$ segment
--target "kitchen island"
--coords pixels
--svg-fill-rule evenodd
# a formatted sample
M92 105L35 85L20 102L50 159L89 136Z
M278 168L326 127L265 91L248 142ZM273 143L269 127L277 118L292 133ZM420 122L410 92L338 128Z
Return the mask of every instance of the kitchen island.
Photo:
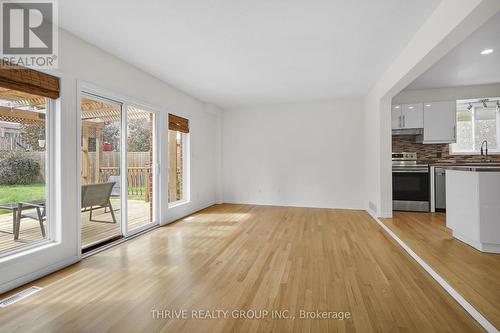
M500 253L500 167L496 166L446 166L446 226L451 229L454 237L483 252Z

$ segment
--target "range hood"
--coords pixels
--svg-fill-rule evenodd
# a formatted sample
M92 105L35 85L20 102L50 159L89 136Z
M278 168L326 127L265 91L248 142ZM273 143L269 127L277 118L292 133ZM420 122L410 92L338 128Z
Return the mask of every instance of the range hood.
M419 135L423 135L423 130L422 128L419 128L415 129L396 129L392 130L392 134L393 136L402 135L415 135L415 136Z

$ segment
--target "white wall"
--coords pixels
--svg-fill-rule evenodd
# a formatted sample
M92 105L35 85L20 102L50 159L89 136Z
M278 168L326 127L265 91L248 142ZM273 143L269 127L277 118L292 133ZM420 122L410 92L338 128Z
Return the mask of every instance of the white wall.
M464 99L466 99L496 97L500 97L500 83L490 84L466 86L450 87L416 90L404 90L398 94L393 99L393 103L403 103L426 102L446 101Z
M482 24L494 15L500 8L500 0L443 0L434 12L422 26L403 51L384 74L377 82L367 97L365 105L366 121L365 131L366 135L365 150L367 154L365 168L367 183L367 201L365 206L372 214L383 217L392 216L391 152L391 126L390 106L392 98L425 71Z
M111 91L160 107L164 116L162 122L166 125L167 111L189 118L191 131L191 203L167 210L163 206L162 223L166 223L213 204L216 200L217 185L216 181L217 171L216 131L218 127L218 108L207 105L93 46L60 29L59 38L59 71L62 75L61 90L60 130L57 134L61 141L61 162L58 198L60 209L55 214L60 223L59 242L38 250L26 256L5 257L0 260L0 293L68 264L78 260L80 251L77 238L77 219L79 214L77 196L79 189L76 180L80 177L77 166L77 154L79 154L79 139L76 134L79 114L77 96L77 81L83 80ZM167 127L158 138L163 144L162 152L166 152ZM162 180L163 192L167 193L166 182ZM166 160L162 160L162 168L166 170Z
M341 208L359 209L364 207L363 151L364 139L363 101L345 101L331 104L306 104L247 108L225 110L222 117L223 145L222 153L223 163L223 198L225 202L276 205Z

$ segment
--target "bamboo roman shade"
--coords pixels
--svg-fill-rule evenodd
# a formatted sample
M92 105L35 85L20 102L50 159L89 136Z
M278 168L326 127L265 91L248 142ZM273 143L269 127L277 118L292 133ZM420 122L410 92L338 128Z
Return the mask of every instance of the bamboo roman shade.
M13 65L7 63L3 61L0 64L0 86L6 88L20 91L31 94L37 95L54 99L58 99L60 95L60 91L59 78L31 69Z
M185 118L171 114L169 114L169 130L177 131L185 133L189 133L189 120Z

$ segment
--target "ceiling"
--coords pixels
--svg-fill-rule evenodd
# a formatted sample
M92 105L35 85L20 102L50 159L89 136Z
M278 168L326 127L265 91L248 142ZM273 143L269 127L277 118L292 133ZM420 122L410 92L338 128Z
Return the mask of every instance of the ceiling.
M500 12L473 33L428 70L408 86L405 90L427 89L447 87L497 83L500 83ZM493 53L486 55L480 55L481 51L486 49L494 49Z
M134 0L59 0L59 22L64 29L188 93L204 101L227 107L318 101L364 96L402 50L414 34L436 7L440 0L257 0L163 0L138 1Z

